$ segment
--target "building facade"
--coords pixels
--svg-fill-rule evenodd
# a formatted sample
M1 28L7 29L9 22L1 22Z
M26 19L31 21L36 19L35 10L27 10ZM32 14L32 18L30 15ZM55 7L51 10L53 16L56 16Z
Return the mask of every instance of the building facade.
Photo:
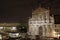
M41 8L40 7L34 11L32 11L32 18L29 18L29 23L28 21L29 25L29 30L28 34L30 35L34 35L32 36L37 35L49 37L54 37L53 33L55 32L54 27L55 26L54 23L54 16L52 16L54 15L50 16L50 10L49 9Z
M54 30L56 31L56 34L59 39L60 35L60 24L55 24Z

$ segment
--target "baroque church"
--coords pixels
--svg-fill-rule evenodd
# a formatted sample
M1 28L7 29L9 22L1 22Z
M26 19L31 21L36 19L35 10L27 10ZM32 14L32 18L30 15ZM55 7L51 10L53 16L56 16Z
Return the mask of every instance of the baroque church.
M49 8L47 9L39 7L39 8L34 11L32 11L32 16L33 17L29 18L29 23L28 21L29 26L29 30L28 34L33 38L35 38L36 35L39 35L40 37L44 37L42 36L47 37L57 37L57 35L55 35L54 25L55 27L54 20L54 16L52 16L54 15L50 16L50 12Z

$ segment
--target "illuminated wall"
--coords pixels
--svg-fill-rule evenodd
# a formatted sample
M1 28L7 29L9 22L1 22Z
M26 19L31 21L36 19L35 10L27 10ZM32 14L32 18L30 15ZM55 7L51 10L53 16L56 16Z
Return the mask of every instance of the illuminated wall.
M29 18L29 35L40 35L40 34L42 31L42 35L40 36L51 36L48 34L52 31L50 30L54 30L52 29L54 25L54 19L53 14L51 17L49 14L50 10L49 9L39 8L37 9L36 10L32 12L32 18ZM40 29L38 28L43 27ZM40 31L41 29L41 32Z
M55 27L54 28L57 36L60 37L60 24L55 24Z

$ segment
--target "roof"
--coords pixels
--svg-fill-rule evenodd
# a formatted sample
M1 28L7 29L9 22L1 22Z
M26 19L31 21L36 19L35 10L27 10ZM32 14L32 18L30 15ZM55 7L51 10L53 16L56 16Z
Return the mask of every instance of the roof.
M17 23L0 23L0 27L16 27L16 26L21 24Z
M46 11L50 11L46 9L41 7L38 7L36 10L32 11L32 14L37 14L44 13Z

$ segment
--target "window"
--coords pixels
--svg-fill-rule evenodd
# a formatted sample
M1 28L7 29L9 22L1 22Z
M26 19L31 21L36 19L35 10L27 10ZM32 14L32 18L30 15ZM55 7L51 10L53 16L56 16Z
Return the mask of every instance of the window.
M60 32L60 30L59 29L55 29L56 32Z

